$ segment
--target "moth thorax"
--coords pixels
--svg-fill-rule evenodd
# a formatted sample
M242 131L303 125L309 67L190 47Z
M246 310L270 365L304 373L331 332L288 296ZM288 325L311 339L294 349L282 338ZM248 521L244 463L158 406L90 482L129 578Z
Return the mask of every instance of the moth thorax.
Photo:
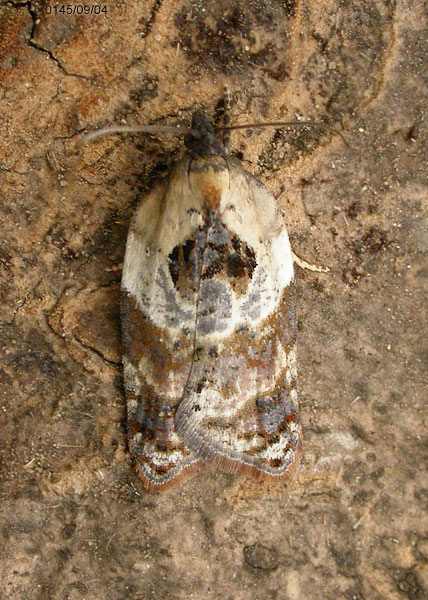
M219 156L215 156L207 158L197 158L192 160L189 173L190 185L193 192L199 195L202 203L210 209L215 210L219 208L223 194L229 187L229 174L225 159Z

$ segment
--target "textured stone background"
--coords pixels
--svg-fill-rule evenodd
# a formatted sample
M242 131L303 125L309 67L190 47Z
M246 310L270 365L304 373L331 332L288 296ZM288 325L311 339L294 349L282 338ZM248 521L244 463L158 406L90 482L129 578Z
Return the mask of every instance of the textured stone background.
M427 136L428 35L426 3L422 0L215 0L107 1L107 15L48 15L45 2L0 3L0 167L1 213L0 266L0 447L1 451L0 554L1 598L23 600L220 599L233 600L420 600L428 598L428 498L426 413L422 412L427 381L426 303L422 292L428 277ZM305 447L304 460L294 482L260 485L242 477L206 472L159 496L145 494L131 470L125 446L118 313L118 292L127 226L135 204L156 177L163 177L182 148L182 141L134 136L106 138L78 148L78 132L111 123L169 123L188 120L193 108L201 105L211 114L226 82L235 93L234 122L303 117L328 121L335 131L258 130L234 132L232 145L252 171L273 191L285 209L295 251L307 260L332 267L328 276L299 271L300 315L299 364Z

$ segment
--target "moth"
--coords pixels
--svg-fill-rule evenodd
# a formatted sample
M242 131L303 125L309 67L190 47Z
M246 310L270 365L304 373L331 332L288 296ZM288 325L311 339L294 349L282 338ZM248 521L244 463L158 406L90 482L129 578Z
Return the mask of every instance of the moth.
M186 154L174 167L168 179L160 182L141 201L129 227L121 286L121 318L123 345L123 367L127 406L127 424L129 449L139 476L148 489L161 490L198 468L211 464L228 471L242 471L268 477L285 477L297 463L302 443L302 431L299 419L296 364L296 295L293 257L284 218L273 195L234 158L219 138L212 122L204 113L196 112L185 138ZM108 131L123 131L129 128L115 128Z

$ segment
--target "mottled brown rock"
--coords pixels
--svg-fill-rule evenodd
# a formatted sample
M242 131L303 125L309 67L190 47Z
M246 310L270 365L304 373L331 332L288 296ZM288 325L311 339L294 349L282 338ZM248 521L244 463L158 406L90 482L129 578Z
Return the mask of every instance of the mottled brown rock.
M47 15L45 2L7 2L0 5L0 476L0 570L3 596L9 600L158 599L311 600L315 598L358 600L418 600L427 597L428 480L426 419L427 145L427 16L423 2L372 0L341 2L326 0L204 2L197 0L107 1L108 15ZM227 82L234 95L233 123L302 117L325 123L326 127L233 132L232 146L250 170L272 190L284 210L295 252L310 262L331 267L329 275L298 271L299 378L305 446L301 468L288 488L209 470L158 497L145 494L131 469L126 451L118 321L118 289L128 223L140 194L166 173L183 148L183 139L116 135L77 147L77 132L113 123L187 123L194 108L201 107L212 115ZM267 548L267 559L247 550L258 564L279 565L266 570L248 565L243 548Z
M270 571L275 569L278 567L279 561L276 550L272 548L267 547L259 543L245 546L243 551L245 561L250 567L264 571Z

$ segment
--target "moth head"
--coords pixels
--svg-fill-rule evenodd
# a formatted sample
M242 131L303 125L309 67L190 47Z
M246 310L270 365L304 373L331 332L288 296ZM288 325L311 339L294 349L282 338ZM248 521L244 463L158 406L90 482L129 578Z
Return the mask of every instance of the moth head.
M223 150L222 146L219 142L216 131L212 122L203 111L195 111L192 116L192 121L191 126L188 132L185 136L184 141L189 153L193 156L201 157L222 154Z

